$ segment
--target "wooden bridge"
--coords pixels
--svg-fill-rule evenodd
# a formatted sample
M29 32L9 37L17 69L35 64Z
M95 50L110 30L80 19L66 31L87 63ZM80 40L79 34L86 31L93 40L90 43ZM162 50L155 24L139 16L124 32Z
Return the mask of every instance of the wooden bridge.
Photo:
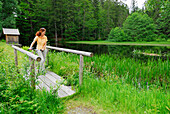
M71 89L73 88L69 86L66 86L63 84L62 83L64 80L59 76L53 72L49 71L43 75L38 76L38 78L37 80L35 79L35 75L39 73L36 72L38 72L35 66L35 61L41 62L41 57L38 56L32 53L22 49L16 46L12 45L13 49L14 47L15 61L15 65L18 66L17 51L17 50L29 56L31 64L30 73L28 74L30 74L29 78L31 79L31 86L35 89L46 89L48 91L57 92L60 98L65 97L72 95L77 92L76 91ZM56 47L48 46L46 46L47 50L52 49L60 51L68 52L70 53L79 54L80 56L79 74L79 86L81 86L83 81L83 56L87 56L92 57L93 55L92 53L88 52L81 51L68 49ZM35 85L35 81L36 81L40 82L39 83L38 85ZM47 65L49 60L49 58L47 61Z

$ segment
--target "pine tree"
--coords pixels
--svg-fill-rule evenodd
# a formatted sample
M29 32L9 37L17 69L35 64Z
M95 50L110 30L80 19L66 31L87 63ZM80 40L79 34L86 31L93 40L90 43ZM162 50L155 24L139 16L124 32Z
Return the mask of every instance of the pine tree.
M0 14L2 14L2 4L3 4L0 0ZM1 35L2 27L2 23L4 22L0 21L0 33ZM2 16L0 16L0 20L2 20Z
M154 21L156 22L156 21L159 17L161 12L161 8L165 6L164 5L165 1L168 1L166 0L147 0L145 4L145 9L146 7L145 11L146 10L145 12L152 18L153 18Z
M137 4L137 1L136 0L132 0L131 4L132 2L132 13L136 12L138 8L136 4Z
M7 28L16 28L16 22L15 18L17 15L17 13L19 9L18 5L18 1L16 0L1 0L2 11L1 9L2 12L1 13L2 23L1 21L2 27Z
M34 31L35 27L34 26L37 21L35 17L35 10L34 12L35 7L35 3L31 0L19 0L20 10L20 11L17 16L16 21L17 28L19 28L21 34L20 37L20 41L21 39L20 43L24 44L22 45L26 45L30 44L35 36L35 29ZM21 40L22 39L24 40Z
M165 38L165 40L169 40L167 39L170 38L170 12L169 14L170 10L170 2L168 1L166 1L164 7L161 8L161 11L160 16L157 20L158 28L159 32L159 36L160 34L162 38Z

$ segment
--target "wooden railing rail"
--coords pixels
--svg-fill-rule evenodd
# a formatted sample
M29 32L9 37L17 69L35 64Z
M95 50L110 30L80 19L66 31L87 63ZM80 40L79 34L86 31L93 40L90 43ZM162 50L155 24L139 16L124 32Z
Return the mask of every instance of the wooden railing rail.
M93 55L93 53L89 52L75 50L63 48L48 46L45 47L48 49L52 49L56 50L61 51L72 53L80 55L79 71L79 84L81 87L83 80L83 56L85 56L92 57ZM49 61L48 59L47 61Z
M46 48L51 49L53 49L61 51L68 52L81 55L86 56L92 57L93 55L93 53L89 52L81 51L69 49L56 47L48 46L46 46Z
M41 61L41 57L38 56L28 51L22 49L16 46L12 45L12 48L14 48L15 62L16 68L18 65L18 59L17 54L17 50L23 53L24 54L28 55L31 61L31 66L30 75L31 81L31 85L35 90L35 71L34 62L36 61L40 62Z
M17 50L27 55L31 58L35 60L36 61L40 62L41 61L41 57L38 56L28 51L22 49L16 46L12 45L12 48L14 48L14 50Z

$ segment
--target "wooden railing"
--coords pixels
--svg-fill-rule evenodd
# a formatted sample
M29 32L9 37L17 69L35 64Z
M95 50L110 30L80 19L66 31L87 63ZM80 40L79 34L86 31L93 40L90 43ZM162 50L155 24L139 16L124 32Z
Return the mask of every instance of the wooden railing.
M79 71L79 84L81 87L83 80L83 56L85 56L92 57L93 55L93 53L89 52L87 52L75 50L62 48L49 46L46 46L47 49L52 49L56 50L61 51L72 53L80 55Z
M16 68L18 65L18 59L17 54L17 50L23 53L24 54L28 55L31 61L31 66L30 75L31 81L31 85L35 90L35 74L34 61L36 61L40 62L41 61L41 57L38 56L32 53L22 49L16 46L12 45L12 48L14 48L15 62Z

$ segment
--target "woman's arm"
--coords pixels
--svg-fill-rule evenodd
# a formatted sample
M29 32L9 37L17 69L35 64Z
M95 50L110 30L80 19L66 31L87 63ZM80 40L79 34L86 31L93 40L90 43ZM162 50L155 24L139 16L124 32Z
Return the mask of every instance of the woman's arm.
M32 47L35 43L37 41L37 37L36 36L31 44L29 49L32 49Z

